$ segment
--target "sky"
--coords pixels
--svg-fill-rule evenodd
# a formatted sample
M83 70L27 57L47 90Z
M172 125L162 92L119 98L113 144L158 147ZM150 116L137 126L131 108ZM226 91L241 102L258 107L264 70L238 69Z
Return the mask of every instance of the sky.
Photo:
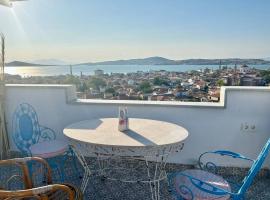
M14 3L13 8L0 6L0 32L4 33L6 37L7 61L18 60L29 61L43 59L58 59L70 62L93 62L98 61L148 57L153 56L160 56L176 60L192 58L260 58L270 57L270 0L265 0L30 0Z

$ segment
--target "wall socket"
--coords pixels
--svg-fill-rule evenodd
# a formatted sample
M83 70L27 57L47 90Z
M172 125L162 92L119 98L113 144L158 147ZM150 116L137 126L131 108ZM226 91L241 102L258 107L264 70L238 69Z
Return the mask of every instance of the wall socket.
M245 122L243 123L241 123L241 125L240 130L244 132L255 132L256 130L256 125L254 124L249 123Z

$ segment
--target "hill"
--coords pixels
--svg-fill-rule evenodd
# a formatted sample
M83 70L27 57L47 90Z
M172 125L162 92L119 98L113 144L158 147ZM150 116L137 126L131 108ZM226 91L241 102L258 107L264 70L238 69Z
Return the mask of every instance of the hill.
M15 67L19 66L23 66L21 67L26 66L49 66L51 65L46 65L38 64L30 63L18 61L11 61L13 62L6 63L5 66L17 66Z
M172 60L161 57L151 57L147 58L137 59L121 60L111 61L97 62L83 63L78 65L219 65L220 63L223 65L236 65L234 64L240 65L247 64L245 65L249 65L270 64L270 61L265 60L261 59L241 59L237 58L219 59L194 59L176 60Z
M233 58L229 58L227 59L191 59L176 61L177 64L195 65L219 65L220 63L223 65L244 65L242 64L251 65L257 65L266 64L270 64L270 61L268 61L261 59L245 59Z
M260 59L242 59L238 58L218 59L195 59L175 60L171 60L166 58L160 57L149 57L147 58L136 59L120 60L111 61L97 62L91 62L76 64L77 65L219 65L220 63L223 65L245 65L243 64L250 65L262 65L266 64L270 65L270 60ZM43 62L45 64L30 63L18 61L12 61L14 62L7 63L6 66L55 66L58 64L51 64ZM58 62L59 66L63 66L60 64L60 62ZM65 62L61 61L62 64Z
M134 59L123 60L107 61L102 62L88 63L83 63L80 65L170 65L175 64L175 62L174 60L170 60L162 57L148 57L150 58Z

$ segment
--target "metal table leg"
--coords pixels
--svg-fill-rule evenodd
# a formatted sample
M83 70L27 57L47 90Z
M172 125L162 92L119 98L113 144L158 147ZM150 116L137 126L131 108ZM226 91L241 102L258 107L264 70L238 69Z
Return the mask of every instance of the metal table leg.
M166 174L165 168L167 161L167 159L168 155L164 155L160 156L156 156L156 159L154 160L155 164L153 168L150 167L149 158L145 156L145 160L148 177L152 200L160 200L160 181L161 181L168 178L166 178L167 172Z
M76 148L73 145L72 148L74 152L75 155L84 169L84 174L81 185L81 191L84 193L90 178L91 174L90 168L89 167L84 157L80 151L80 150Z

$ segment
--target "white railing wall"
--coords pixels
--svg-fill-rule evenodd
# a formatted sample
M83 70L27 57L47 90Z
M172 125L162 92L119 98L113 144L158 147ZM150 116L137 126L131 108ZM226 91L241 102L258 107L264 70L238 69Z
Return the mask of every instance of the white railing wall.
M171 156L170 161L173 162L187 164L193 164L201 153L205 151L219 149L226 149L244 154L254 158L257 156L261 148L270 137L270 87L223 87L221 94L221 103L196 103L174 102L111 101L103 100L84 100L76 99L75 88L70 85L7 85L6 108L8 128L9 135L12 135L12 115L16 108L21 103L26 102L32 105L36 110L41 124L51 128L57 132L57 137L63 138L63 128L71 123L87 119L105 117L117 117L119 105L127 105L130 117L146 118L153 119L162 120L178 124L186 128L190 134L187 140L183 151ZM243 125L255 126L255 130L243 130ZM238 162L232 163L224 162L224 164L241 166L245 164ZM266 163L266 167L270 167L269 158ZM15 145L12 142L12 148L16 149Z

